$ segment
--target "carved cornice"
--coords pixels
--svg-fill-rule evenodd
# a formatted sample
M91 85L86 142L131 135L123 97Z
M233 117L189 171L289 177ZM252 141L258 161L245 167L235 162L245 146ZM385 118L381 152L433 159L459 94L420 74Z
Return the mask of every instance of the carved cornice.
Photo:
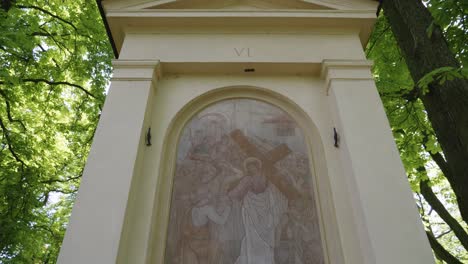
M373 67L373 62L369 60L324 60L322 63L321 78L325 80L325 87L328 95L331 83L334 80L372 80L373 78L371 71L372 65Z
M150 81L155 82L161 77L160 60L113 60L112 63L114 69L113 72L113 76L110 81Z

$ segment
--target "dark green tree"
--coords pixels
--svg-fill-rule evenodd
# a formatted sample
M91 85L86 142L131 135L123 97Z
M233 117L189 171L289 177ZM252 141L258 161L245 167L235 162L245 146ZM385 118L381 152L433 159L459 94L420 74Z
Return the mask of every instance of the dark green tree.
M458 58L451 49L438 22L433 17L420 0L394 0L382 2L385 14L393 31L412 78L417 84L424 78L428 79L423 86L419 85L413 88L414 93L423 104L427 112L429 119L444 155L444 160L440 162L440 168L444 170L444 174L449 180L456 195L461 214L464 220L468 220L468 168L468 81L464 78L443 74L448 72L452 73L460 68L466 52L463 48L459 51ZM450 1L465 11L468 11L467 1ZM461 24L468 12L464 12L459 19ZM466 41L457 45L466 45Z
M377 85L387 111L394 135L419 205L422 218L426 225L429 240L438 259L450 263L462 263L467 260L468 238L466 230L466 221L468 214L468 87L466 66L468 62L466 46L468 33L468 2L453 0L431 0L423 3L419 0L387 0L382 3L383 13L378 22L367 50L368 56L376 62L374 69Z
M9 1L2 0L0 11L0 263L54 263L63 238L73 200L78 187L83 168L103 102L111 70L110 63L112 52L95 1L50 0L43 2L28 0Z

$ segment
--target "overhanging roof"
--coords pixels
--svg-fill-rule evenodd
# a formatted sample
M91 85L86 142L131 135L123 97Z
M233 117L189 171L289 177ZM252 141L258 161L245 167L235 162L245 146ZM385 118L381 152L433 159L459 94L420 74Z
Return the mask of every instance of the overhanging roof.
M115 56L117 59L124 40L124 28L133 27L143 27L148 28L157 26L162 27L184 26L186 25L211 26L242 27L263 26L278 27L282 26L321 27L344 27L348 28L352 27L358 29L360 33L361 42L365 45L371 33L373 25L375 21L375 10L331 10L327 9L307 10L299 9L277 10L279 9L251 10L213 9L159 9L149 8L139 9L125 8L104 10L102 0L96 0L114 51Z

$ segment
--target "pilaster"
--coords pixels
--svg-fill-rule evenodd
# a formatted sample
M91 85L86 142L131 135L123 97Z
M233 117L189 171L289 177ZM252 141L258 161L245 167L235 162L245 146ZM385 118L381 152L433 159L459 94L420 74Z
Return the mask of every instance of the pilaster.
M114 74L94 139L84 172L81 184L59 258L58 263L70 264L93 263L116 263L122 232L132 179L137 172L141 149L146 147L144 135L146 134L145 119L148 119L147 112L151 105L153 84L157 78L158 68L158 62L136 62L114 61Z
M363 259L363 263L399 264L435 263L413 199L401 161L391 131L385 112L370 71L372 64L365 60L355 61L345 60L343 61L323 61L322 76L325 80L329 104L333 120L340 138L338 150L341 161L343 174L343 179L348 187L351 203L353 207L353 218L357 234L357 238Z

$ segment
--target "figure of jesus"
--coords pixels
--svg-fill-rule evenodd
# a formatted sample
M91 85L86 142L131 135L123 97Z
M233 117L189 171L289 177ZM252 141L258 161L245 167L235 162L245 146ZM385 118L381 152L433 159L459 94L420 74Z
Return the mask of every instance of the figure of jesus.
M229 192L230 199L237 199L242 201L242 217L245 231L245 235L241 243L241 253L234 264L275 264L274 251L276 239L276 230L282 215L286 212L288 202L285 196L277 189L275 185L270 183L264 173L261 160L251 156L244 161L245 176L241 180L237 186Z

